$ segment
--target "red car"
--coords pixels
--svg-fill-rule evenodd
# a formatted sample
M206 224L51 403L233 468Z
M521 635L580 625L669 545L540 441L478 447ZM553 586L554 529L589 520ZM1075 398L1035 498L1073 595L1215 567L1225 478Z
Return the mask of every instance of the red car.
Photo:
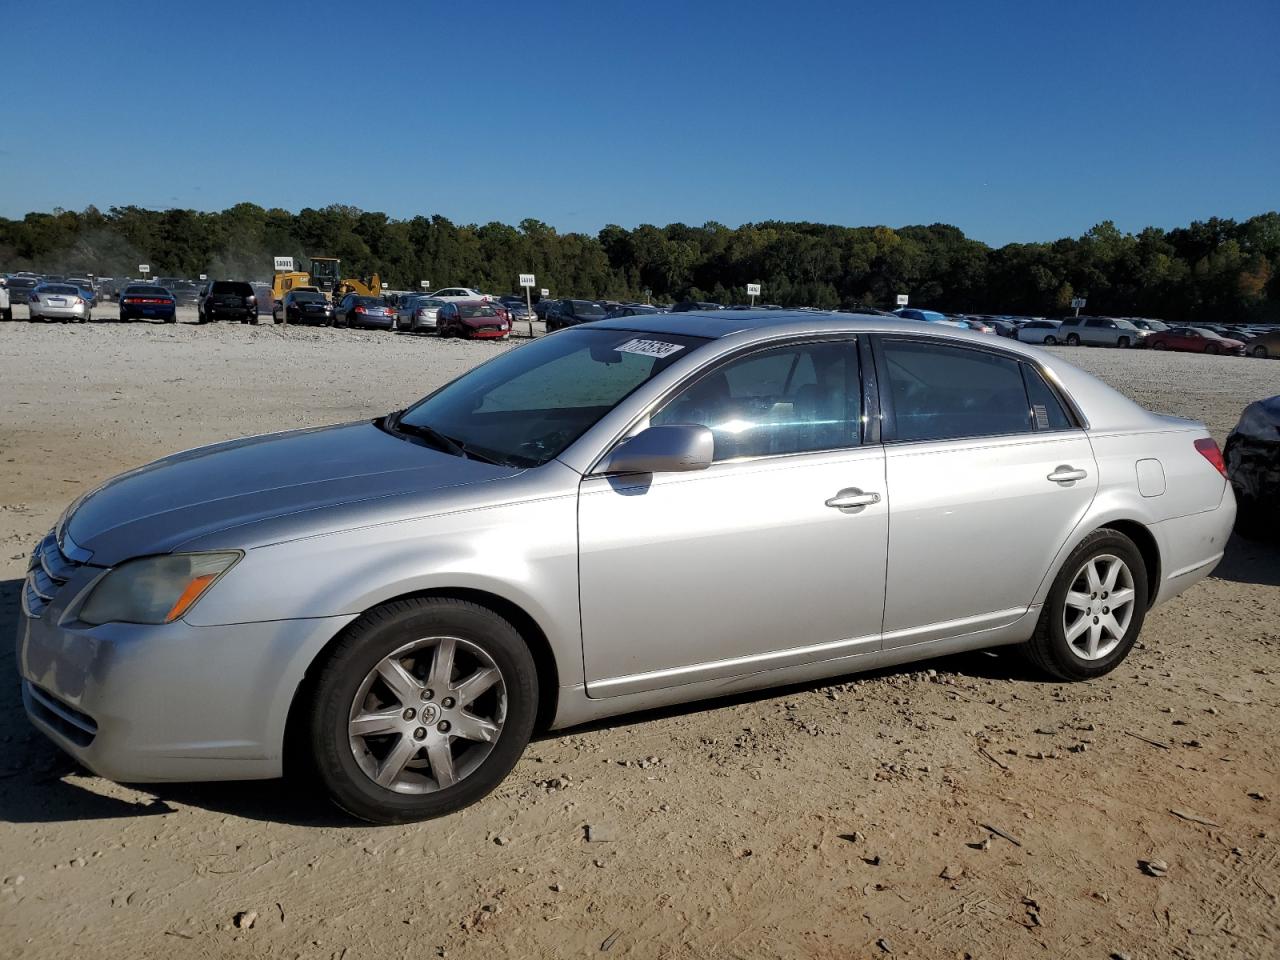
M1244 345L1241 341L1224 337L1207 328L1189 327L1175 327L1152 334L1145 339L1145 346L1151 349L1220 354L1243 355Z
M437 315L437 330L439 337L460 336L474 338L504 338L510 333L510 322L505 309L489 301L451 301L440 308Z

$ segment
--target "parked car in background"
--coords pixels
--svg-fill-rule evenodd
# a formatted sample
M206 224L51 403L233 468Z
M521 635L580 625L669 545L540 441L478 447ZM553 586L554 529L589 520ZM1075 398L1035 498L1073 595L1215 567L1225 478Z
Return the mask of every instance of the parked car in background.
M97 293L92 279L86 276L72 276L67 279L67 283L75 286L82 291L82 296L92 304L95 304L97 300Z
M307 324L329 326L334 324L334 309L328 298L317 290L307 290L295 288L286 292L282 302L282 309L273 313L273 321L280 324L285 319L292 324Z
M545 319L547 332L549 332L580 324L604 319L605 311L599 304L592 301L567 299L555 300L547 312Z
M31 321L55 319L65 322L86 322L92 318L92 304L78 287L63 283L46 283L38 284L28 295L28 307Z
M1018 327L1015 338L1021 342L1046 345L1054 345L1061 342L1060 329L1060 322L1053 320L1030 320Z
M504 310L497 303L490 301L454 301L443 304L437 315L437 334L442 337L456 336L470 338L484 338L499 339L507 336L510 331L510 321Z
M31 276L15 275L8 279L8 287L11 305L28 303L30 293L41 282L36 278Z
M0 321L12 321L13 317L10 293L8 287L8 282L6 278L0 276Z
M1159 320L1143 318L1125 318L1135 326L1150 333L1161 332L1169 329L1169 325Z
M449 302L467 300L483 300L490 299L487 295L471 288L455 287L451 288L444 288L429 294L432 298Z
M941 312L924 309L903 307L893 311L894 315L902 319L933 323L943 323L955 325L953 321Z
M174 285L171 291L174 295L177 302L180 306L193 306L198 303L200 296L200 285L190 281L182 281Z
M395 309L382 301L380 297L364 296L349 292L339 303L335 309L335 325L341 327L384 329L393 329L396 319Z
M1148 333L1126 320L1118 318L1089 316L1065 318L1060 325L1060 341L1072 346L1084 345L1126 348L1141 345Z
M672 305L669 312L674 313L700 311L719 311L724 309L724 306L718 303L700 301L685 300Z
M208 282L198 303L198 323L204 324L215 320L228 319L239 320L243 323L258 324L258 298L249 282L221 280Z
M123 322L146 318L162 320L167 323L175 323L177 302L173 294L168 290L156 284L136 284L125 287L119 298L119 319Z
M1245 342L1244 347L1247 354L1260 359L1275 358L1280 358L1280 328L1274 328L1269 331L1255 335Z
M1112 674L1134 650L1148 612L1208 576L1220 560L1237 511L1219 449L1201 423L1153 414L1074 366L1019 344L944 327L833 315L633 317L578 327L499 354L411 406L379 418L215 444L129 471L78 499L35 548L22 588L15 657L25 711L36 729L97 774L125 782L279 777L288 755L348 814L383 824L444 815L476 802L511 773L541 718L554 730L631 712L1001 646L1017 647L1041 671L1062 681L1086 682ZM882 378L863 378L865 357L881 360Z
M1015 339L1019 325L1010 320L1005 318L997 318L983 317L984 322L988 324L998 336Z
M1226 467L1238 504L1236 532L1250 539L1280 541L1280 395L1251 403L1242 413L1240 420L1227 439L1224 449Z
M963 328L969 329L977 333L990 334L994 334L998 331L991 323L984 319L978 317L968 316L964 316L957 320L958 324Z
M396 330L411 332L426 331L435 332L437 325L438 311L447 301L423 295L419 295L405 300L397 310Z
M658 308L650 305L638 304L623 304L610 311L606 315L606 319L611 319L619 317L656 315L661 312Z
M1241 341L1224 337L1210 329L1199 327L1173 327L1168 330L1150 334L1147 339L1147 346L1151 349L1216 354L1244 355L1244 345Z

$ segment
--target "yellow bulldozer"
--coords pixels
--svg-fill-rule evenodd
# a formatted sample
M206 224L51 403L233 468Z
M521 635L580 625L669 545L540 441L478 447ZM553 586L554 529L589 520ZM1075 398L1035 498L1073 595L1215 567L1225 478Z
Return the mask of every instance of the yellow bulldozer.
M352 292L362 295L376 297L381 295L382 286L379 276L375 274L367 280L356 278L339 278L339 258L310 257L310 271L288 271L275 273L273 279L273 297L276 302L282 301L285 294L290 290L300 288L314 288L335 301Z

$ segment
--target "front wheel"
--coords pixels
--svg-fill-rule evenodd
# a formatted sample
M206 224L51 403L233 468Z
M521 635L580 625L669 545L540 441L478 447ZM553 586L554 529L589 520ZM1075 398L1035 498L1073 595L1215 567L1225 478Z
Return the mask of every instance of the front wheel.
M1204 349L1204 353L1213 355L1219 353L1220 349L1216 343L1211 342L1206 344Z
M1128 348L1130 345L1130 338L1121 336L1117 341L1117 347L1122 348Z
M401 823L449 814L478 801L508 776L532 734L538 694L536 669L528 647L510 622L478 604L450 598L427 598L393 602L363 615L337 644L305 695L311 698L307 735L315 773L335 804L354 816L375 823Z
M1090 680L1110 672L1125 659L1142 627L1147 607L1148 581L1146 568L1138 549L1128 537L1108 528L1091 533L1069 556L1051 587L1033 636L1023 647L1032 663L1054 677L1069 681Z
M1079 336L1073 332L1066 337L1066 344L1072 346L1079 346L1081 341Z

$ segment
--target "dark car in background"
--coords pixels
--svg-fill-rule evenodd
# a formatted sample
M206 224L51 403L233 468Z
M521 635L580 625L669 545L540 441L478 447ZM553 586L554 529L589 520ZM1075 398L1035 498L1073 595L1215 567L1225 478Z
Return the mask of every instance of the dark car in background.
M330 326L334 323L334 309L326 296L318 291L306 290L290 290L285 294L282 313L273 314L276 323L280 323L287 319L287 323L300 323Z
M378 297L364 296L352 293L346 295L335 309L334 320L336 326L362 328L392 329L396 321L396 309Z
M28 301L30 293L40 283L36 277L17 275L9 278L7 282L11 304L24 304Z
M121 293L119 299L119 320L125 322L140 319L160 319L167 323L176 323L177 298L168 290L156 284L134 284L126 287Z
M717 311L725 309L723 305L717 303L686 300L677 303L671 307L670 312L712 311L711 310Z
M606 314L604 308L594 301L562 299L553 302L547 311L545 319L548 332L580 324L604 319Z
M1150 349L1217 354L1244 355L1244 345L1242 341L1225 337L1210 328L1198 327L1173 327L1168 330L1150 334L1145 343Z
M202 324L221 319L237 319L244 323L258 324L258 306L257 297L252 287L247 281L211 281L206 287L198 303L198 322Z
M447 303L439 309L437 316L437 333L443 337L458 336L470 338L486 338L499 339L507 336L510 331L510 323L507 313L498 303L482 301L455 301Z
M622 317L650 315L657 314L661 312L658 308L650 305L638 304L621 304L607 312L606 319L611 319Z

